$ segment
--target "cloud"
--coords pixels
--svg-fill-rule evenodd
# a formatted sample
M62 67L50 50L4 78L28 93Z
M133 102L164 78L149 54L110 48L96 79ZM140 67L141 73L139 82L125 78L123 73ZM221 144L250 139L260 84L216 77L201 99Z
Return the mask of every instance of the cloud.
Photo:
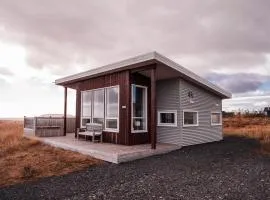
M213 82L235 94L242 93L254 92L258 90L264 83L270 80L270 76L251 73L244 73L230 74L226 74L210 73L205 77L209 80ZM270 91L270 87L269 86L268 91ZM265 90L267 89L266 87Z
M0 75L9 76L15 75L8 69L3 67L2 67L0 67Z
M5 79L2 79L0 76L0 87L6 86L7 83Z
M204 65L210 69L217 65L224 67L246 66L251 68L255 65L266 64L265 53L270 52L270 42L269 38L270 30L270 21L269 14L270 2L266 0L254 1L250 0L228 1L215 1L211 0L203 1L157 1L151 0L146 2L130 1L119 1L115 2L101 1L91 1L81 0L74 5L74 1L66 0L37 2L33 0L27 0L22 3L10 0L2 0L0 10L0 24L5 28L2 32L3 38L22 43L27 49L27 62L33 67L40 68L49 67L56 73L65 73L64 69L72 69L75 64L85 65L104 64L124 58L149 51L156 50L177 59L186 56L203 58ZM199 72L201 65L195 65Z
M0 38L7 44L12 43L23 48L22 56L10 54L8 63L13 66L13 77L7 77L12 81L28 91L29 99L25 100L30 105L36 104L36 95L30 92L32 88L44 100L43 104L50 100L50 95L61 96L56 94L59 90L53 89L45 95L32 85L37 85L46 91L52 89L49 85L46 90L46 84L50 84L57 77L75 73L132 56L155 50L176 61L180 64L220 85L232 92L234 96L242 96L267 95L270 87L267 83L270 75L270 42L269 38L270 32L270 19L269 15L270 1L266 0L228 0L224 1L210 0L201 1L195 0L155 0L141 1L129 0L107 1L103 0L95 1L80 0L76 2L72 0L45 1L25 0L21 2L14 0L1 0L0 13ZM23 89L5 91L6 103L10 99L16 99L16 93ZM0 74L4 76L12 76L4 61L5 69L0 68ZM250 99L237 105L254 106ZM3 85L5 80L0 79L0 84ZM13 57L16 62L9 62ZM25 66L19 65L23 62ZM57 105L61 103L61 98Z
M260 96L242 97L237 97L223 101L223 110L229 111L233 111L246 110L252 111L254 110L258 111L262 111L264 107L269 106L270 104L270 95L265 95L267 96Z

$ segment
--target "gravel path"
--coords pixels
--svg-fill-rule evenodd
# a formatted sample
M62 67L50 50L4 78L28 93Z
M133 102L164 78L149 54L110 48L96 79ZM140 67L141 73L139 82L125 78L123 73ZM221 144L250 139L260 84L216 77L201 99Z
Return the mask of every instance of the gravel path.
M106 164L102 166L92 167L87 170L70 174L65 176L46 178L30 183L22 184L0 189L0 199L73 199L246 199L256 199L261 200L266 199L270 199L270 156L264 156L257 154L255 150L258 145L254 140L250 140L239 138L226 138L222 142L186 147L174 152L164 155L152 157L118 165L112 164Z

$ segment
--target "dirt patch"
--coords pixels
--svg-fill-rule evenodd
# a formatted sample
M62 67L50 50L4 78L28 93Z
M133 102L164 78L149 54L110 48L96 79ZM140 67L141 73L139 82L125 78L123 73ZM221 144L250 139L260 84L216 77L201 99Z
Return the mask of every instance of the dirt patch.
M4 186L26 181L35 180L39 178L57 175L61 175L86 168L95 165L103 163L103 162L97 159L74 152L60 149L43 144L39 141L27 139L22 136L22 123L9 121L0 121L0 169L0 186Z

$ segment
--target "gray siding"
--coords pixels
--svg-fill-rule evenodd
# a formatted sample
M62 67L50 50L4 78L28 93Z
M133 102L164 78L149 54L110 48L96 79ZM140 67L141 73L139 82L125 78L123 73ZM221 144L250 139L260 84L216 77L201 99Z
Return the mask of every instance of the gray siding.
M196 86L180 78L180 118L183 119L183 110L187 109L191 110L198 111L199 122L199 126L183 127L183 121L181 121L182 131L181 130L182 140L182 146L184 146L203 143L221 140L222 138L222 125L218 125L214 126L211 125L211 112L222 112L222 99L219 97L207 91L202 88ZM192 91L194 103L190 103L188 95L189 90Z
M179 79L171 79L167 80L157 81L157 111L162 110L177 110L177 127L173 127L157 126L157 141L163 143L168 143L181 145L181 129L180 108L180 98Z

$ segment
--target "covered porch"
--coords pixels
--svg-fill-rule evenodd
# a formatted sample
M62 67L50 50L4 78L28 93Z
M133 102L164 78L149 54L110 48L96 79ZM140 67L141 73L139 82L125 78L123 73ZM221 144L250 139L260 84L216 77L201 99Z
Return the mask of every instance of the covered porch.
M71 81L66 81L61 84L64 88L64 136L66 133L66 127L67 101L67 88L76 89L76 128L85 128L86 123L98 123L103 124L104 128L103 133L104 142L129 146L141 144L150 144L147 148L156 149L157 139L156 125L157 127L156 87L157 81L170 78L174 78L178 76L173 69L166 68L165 65L151 61L152 62L142 63L123 70L104 74L100 74L81 79L75 79ZM76 132L74 137L77 137Z
M34 139L38 140L49 145L64 149L73 151L88 155L93 157L99 159L109 162L116 163L116 164L130 161L147 157L155 155L164 154L181 148L179 146L171 144L157 143L155 150L149 148L149 144L145 144L129 146L116 144L106 143L92 143L79 138L79 140L74 137L74 133L69 133L65 136L53 137L34 137ZM25 134L26 137L33 138L32 135Z

